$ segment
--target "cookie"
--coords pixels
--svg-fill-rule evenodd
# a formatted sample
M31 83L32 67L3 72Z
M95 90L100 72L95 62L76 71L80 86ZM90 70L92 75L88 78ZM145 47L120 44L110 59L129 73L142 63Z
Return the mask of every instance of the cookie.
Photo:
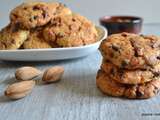
M136 35L137 34L121 33L119 34L115 34L110 36L101 43L99 50L100 50L102 55L105 59L109 60L114 64L118 66L119 68L132 69L144 68L147 66L153 66L159 63L160 61L160 47L159 42L160 44L160 39L159 37Z
M72 13L72 11L65 5L61 3L58 3L58 7L57 5L56 10L53 14L53 20L55 17L67 15L71 15ZM55 6L53 3L53 8ZM49 5L52 7L52 4Z
M41 29L39 30L35 30L31 32L28 38L23 44L23 48L26 49L37 49L48 48L52 48L53 47L50 43L45 41L42 35L42 33Z
M23 43L27 38L29 34L29 31L25 30L21 30L16 28L17 27L11 24L10 24L4 28L0 31L0 50L11 50L18 49Z
M137 85L126 85L119 83L116 82L110 78L109 77L109 76L102 71L100 71L102 70L98 71L96 81L97 87L104 93L111 96L120 97L124 97L132 99L145 99L150 98L156 95L158 92L160 88L160 79L154 80L143 84Z
M148 69L143 69L131 70L127 70L121 69L116 66L108 61L103 60L101 67L102 70L106 72L105 73L109 75L109 77L116 81L117 82L124 84L144 84L142 83L148 82L157 78L158 77L160 77L160 64L158 64L152 68L149 67Z
M10 19L12 23L16 24L20 27L25 29L29 29L45 25L46 24L50 21L53 16L53 15L56 11L56 8L60 5L57 3L53 3L50 5L49 3L41 2L30 2L28 3L24 3L18 6L14 9L11 11L10 15Z
M43 32L44 37L46 41L56 42L59 46L64 47L70 47L81 46L93 43L97 41L97 38L98 34L96 29L94 25L88 20L84 17L77 14L71 14L73 15L68 15L56 17L56 18L52 20L51 24L46 27Z

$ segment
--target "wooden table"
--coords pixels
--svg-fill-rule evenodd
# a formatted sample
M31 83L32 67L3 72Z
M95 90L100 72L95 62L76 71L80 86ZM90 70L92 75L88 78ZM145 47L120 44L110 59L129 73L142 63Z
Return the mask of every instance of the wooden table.
M98 51L84 58L64 61L52 62L40 62L36 63L16 62L0 62L0 120L144 120L149 119L156 120L160 120L160 95L148 100L130 100L124 99L105 96L97 89L95 82L96 73L101 63L101 57ZM14 73L15 69L25 65L33 65L37 67L42 70L50 66L61 65L65 67L65 73L62 80L58 83L46 85L38 84L30 95L22 99L15 101L11 101L4 97L3 93L7 85L15 82L14 77ZM160 34L160 24L151 24L149 25L145 25L143 31L145 33Z

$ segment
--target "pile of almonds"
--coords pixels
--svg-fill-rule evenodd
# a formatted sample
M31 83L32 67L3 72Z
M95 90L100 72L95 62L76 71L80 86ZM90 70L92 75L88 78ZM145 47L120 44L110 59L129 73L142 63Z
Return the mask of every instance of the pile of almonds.
M31 93L31 92L35 85L36 84L35 79L36 78L42 76L42 79L43 83L51 83L59 81L61 79L64 72L64 68L60 66L56 66L49 68L48 69L44 71L44 73L36 68L34 67L26 66L24 67L18 68L15 73L15 77L19 82L12 84L8 86L4 93L5 95L6 96L11 99L18 99L22 98L26 96L30 93Z

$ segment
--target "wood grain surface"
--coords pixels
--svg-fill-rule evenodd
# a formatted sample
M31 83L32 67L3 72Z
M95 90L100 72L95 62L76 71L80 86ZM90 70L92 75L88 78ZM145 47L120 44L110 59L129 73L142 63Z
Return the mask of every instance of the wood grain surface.
M147 100L131 100L111 97L103 95L97 88L95 82L96 73L101 63L101 56L98 51L84 58L64 61L46 62L33 62L35 63L27 62L7 62L1 61L0 64L0 120L149 120L160 120L160 94L155 97ZM51 66L60 65L65 67L65 71L64 75L62 79L59 83L43 85L42 83L38 81L36 86L31 94L23 99L12 101L4 97L3 93L7 85L15 82L14 75L15 69L22 66L26 66L31 65L43 70ZM148 30L150 28L145 28ZM145 31L146 33L149 31Z

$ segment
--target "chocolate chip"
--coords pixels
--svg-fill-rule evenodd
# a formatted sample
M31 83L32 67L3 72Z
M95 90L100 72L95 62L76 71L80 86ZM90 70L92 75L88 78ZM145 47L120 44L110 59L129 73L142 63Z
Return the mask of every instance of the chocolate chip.
M35 16L32 18L36 20L38 17L39 16Z
M120 77L121 79L124 73L124 70L120 68L118 71Z
M151 48L155 48L155 44L154 43L150 43Z
M127 37L127 33L123 33L121 34L123 37Z
M72 25L69 25L69 30L72 30Z
M12 17L14 17L15 19L18 18L17 14L14 14L13 12Z
M32 22L33 20L33 18L29 18L29 21Z
M27 10L27 8L25 7L22 9Z
M58 17L52 20L52 24L54 24L56 26L60 26L62 21L60 17Z
M129 60L125 59L121 62L121 68L125 68L128 64L129 66Z
M39 6L35 6L34 5L33 10L40 10L40 7Z
M65 35L64 34L60 32L60 33L57 34L57 38L63 38Z
M106 59L105 62L110 62L110 60Z
M158 93L158 89L156 89L152 91L154 92L152 93L157 94Z
M12 28L12 32L17 32L18 31L20 27L20 23L18 22L16 22Z
M55 22L51 24L53 25L51 26L55 26L59 25Z
M60 24L62 22L61 18L59 18L58 21Z
M38 38L43 38L43 36L42 31L39 31L39 33L37 35Z
M74 18L72 18L72 21L75 22L77 20Z
M51 23L52 23L52 26L57 26L58 24L55 18L54 18Z
M130 38L130 42L132 47L133 47L134 52L134 56L137 57L144 55L143 54L143 49L137 44L136 43L134 39L132 38Z
M115 51L119 51L120 49L121 48L117 45L112 44L112 49Z
M110 71L110 75L111 73L114 77L115 73L115 69L113 67Z
M134 55L135 57L139 57L138 50L135 49L135 54Z
M15 44L15 41L16 40L12 39L10 40L12 44Z
M153 72L154 76L152 77L158 77L160 74L159 72Z
M160 60L160 56L155 57L159 60Z
M141 97L144 95L141 91L137 90L136 93L136 97L140 98Z
M45 12L42 13L43 18L47 18L48 16L49 15Z

